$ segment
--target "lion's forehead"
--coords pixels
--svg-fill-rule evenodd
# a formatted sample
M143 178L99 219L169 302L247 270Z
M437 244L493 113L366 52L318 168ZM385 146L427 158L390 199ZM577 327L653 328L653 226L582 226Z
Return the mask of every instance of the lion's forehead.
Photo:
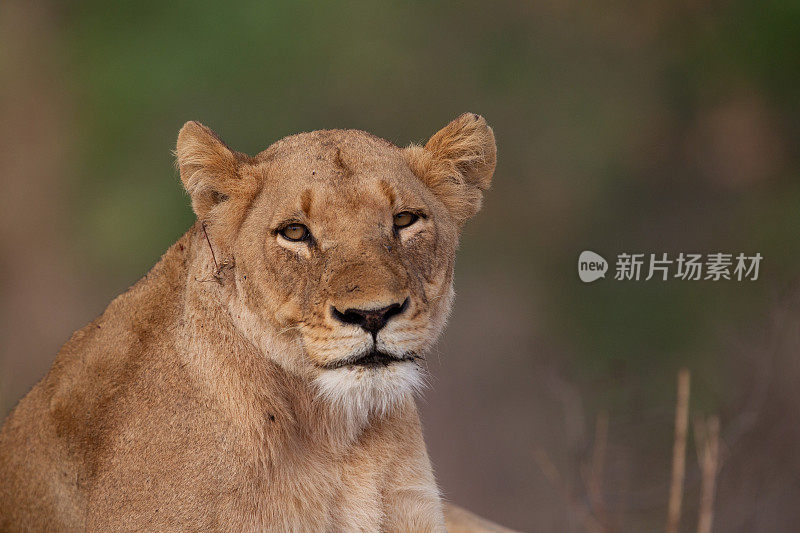
M293 136L279 141L267 150L268 155L256 157L256 172L264 182L264 201L278 211L295 210L311 206L316 214L336 212L364 217L370 210L381 211L388 207L411 203L420 208L430 200L430 196L411 170L400 149L388 142L357 130L323 130Z
M390 142L360 130L319 130L290 136L276 142L256 157L256 161L288 162L294 164L316 165L326 163L337 166L348 166L357 167L381 165L397 165L403 161L402 152L399 148Z

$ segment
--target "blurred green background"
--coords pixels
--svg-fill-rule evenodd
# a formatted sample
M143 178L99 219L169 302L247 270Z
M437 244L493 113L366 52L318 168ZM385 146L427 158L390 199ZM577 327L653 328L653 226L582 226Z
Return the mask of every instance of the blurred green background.
M0 170L5 191L0 206L0 413L5 414L48 368L60 344L146 271L195 218L175 172L171 150L181 124L191 119L203 121L239 151L254 154L288 133L335 127L364 129L401 145L420 142L465 110L483 114L496 131L499 166L483 212L465 228L457 270L458 297L449 328L430 362L433 387L421 402L431 456L445 496L505 525L528 531L583 531L588 512L605 531L650 531L664 526L669 478L676 371L686 365L692 373L691 415L720 414L724 449L715 509L718 531L789 531L800 521L800 363L800 304L793 282L800 265L800 1L726 2L669 1L413 2L31 2L7 0L0 5ZM577 255L588 248L613 260L618 253L759 252L764 256L759 280L742 282L578 281ZM598 419L610 420L599 502L586 485ZM699 472L690 441L683 528L694 531ZM560 474L549 478L535 458L538 449Z

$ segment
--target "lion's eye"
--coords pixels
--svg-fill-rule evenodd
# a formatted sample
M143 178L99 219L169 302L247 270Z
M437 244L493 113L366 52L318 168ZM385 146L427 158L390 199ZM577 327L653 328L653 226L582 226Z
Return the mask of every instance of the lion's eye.
M310 233L307 227L301 224L289 224L280 230L279 234L286 239L290 241L305 241L310 237Z
M407 227L411 225L418 220L419 216L413 213L409 212L402 212L394 215L394 224L395 228L403 228Z

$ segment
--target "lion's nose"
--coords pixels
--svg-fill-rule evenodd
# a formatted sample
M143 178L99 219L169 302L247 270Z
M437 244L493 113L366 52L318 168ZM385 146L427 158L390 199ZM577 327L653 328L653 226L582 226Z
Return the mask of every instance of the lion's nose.
M382 329L391 318L404 312L408 308L409 299L407 298L401 303L394 303L388 306L378 309L370 309L372 310L349 308L343 312L333 307L331 308L333 317L344 323L357 325L374 336L381 329Z

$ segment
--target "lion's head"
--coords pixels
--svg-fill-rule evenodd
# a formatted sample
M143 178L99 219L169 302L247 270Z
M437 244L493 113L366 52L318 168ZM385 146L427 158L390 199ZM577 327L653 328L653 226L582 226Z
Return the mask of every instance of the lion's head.
M451 303L454 260L460 226L479 210L483 191L489 187L497 159L493 132L481 116L465 113L437 133L423 146L402 148L358 130L325 130L285 137L254 157L230 150L209 128L192 121L183 126L177 141L177 160L183 184L191 196L193 208L206 229L218 260L232 318L266 353L287 370L310 377L317 385L321 396L335 402L357 403L370 409L384 410L420 384L419 358L423 357L442 330Z

